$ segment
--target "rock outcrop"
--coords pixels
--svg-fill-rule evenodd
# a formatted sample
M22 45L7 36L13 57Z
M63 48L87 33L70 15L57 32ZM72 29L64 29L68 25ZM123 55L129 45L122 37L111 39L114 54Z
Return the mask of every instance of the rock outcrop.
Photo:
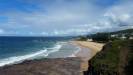
M78 58L57 58L55 59L49 59L33 60L25 61L19 64L9 65L11 66L5 66L0 68L0 75L81 75L82 73L80 67L81 60Z

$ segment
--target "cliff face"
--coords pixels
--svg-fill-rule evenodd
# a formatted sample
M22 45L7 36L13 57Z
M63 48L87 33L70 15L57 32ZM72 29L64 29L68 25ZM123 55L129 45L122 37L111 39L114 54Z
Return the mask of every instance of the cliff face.
M52 59L36 60L26 61L22 63L14 65L2 67L0 69L0 75L81 75L82 72L80 70L80 62L81 62L79 58L58 58L56 59Z
M89 62L90 68L89 66L88 71L85 72L85 75L133 75L133 40L125 40L127 41L117 40L119 41L114 41L109 43L105 45L101 52L100 52L93 58L89 61Z

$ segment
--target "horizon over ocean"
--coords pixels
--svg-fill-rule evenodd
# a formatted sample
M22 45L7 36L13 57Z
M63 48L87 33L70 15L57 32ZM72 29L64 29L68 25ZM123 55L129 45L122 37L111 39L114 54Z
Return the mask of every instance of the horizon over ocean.
M73 39L73 37L24 37L20 36L22 37L14 36L0 36L0 66L2 66L16 63L21 62L25 60L29 60L45 58L63 58L73 55L71 54L80 49L79 48L79 47L73 44L67 42Z

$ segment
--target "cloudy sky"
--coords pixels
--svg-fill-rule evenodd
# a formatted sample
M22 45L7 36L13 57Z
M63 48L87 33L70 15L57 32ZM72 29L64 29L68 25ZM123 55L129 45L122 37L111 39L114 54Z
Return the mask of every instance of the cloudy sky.
M61 36L76 35L80 35L93 33L100 32L107 32L112 31L129 28L133 28L133 0L0 0L0 36L8 35L19 36Z

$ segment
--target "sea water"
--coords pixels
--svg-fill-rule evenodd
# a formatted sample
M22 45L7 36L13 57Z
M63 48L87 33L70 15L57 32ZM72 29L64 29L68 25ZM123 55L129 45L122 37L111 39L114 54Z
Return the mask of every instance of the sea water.
M70 37L0 37L0 66L2 66L16 63L21 62L25 60L37 59L46 58L63 58L67 57L71 55L76 51L79 50L79 47L73 44L67 42L74 38Z

